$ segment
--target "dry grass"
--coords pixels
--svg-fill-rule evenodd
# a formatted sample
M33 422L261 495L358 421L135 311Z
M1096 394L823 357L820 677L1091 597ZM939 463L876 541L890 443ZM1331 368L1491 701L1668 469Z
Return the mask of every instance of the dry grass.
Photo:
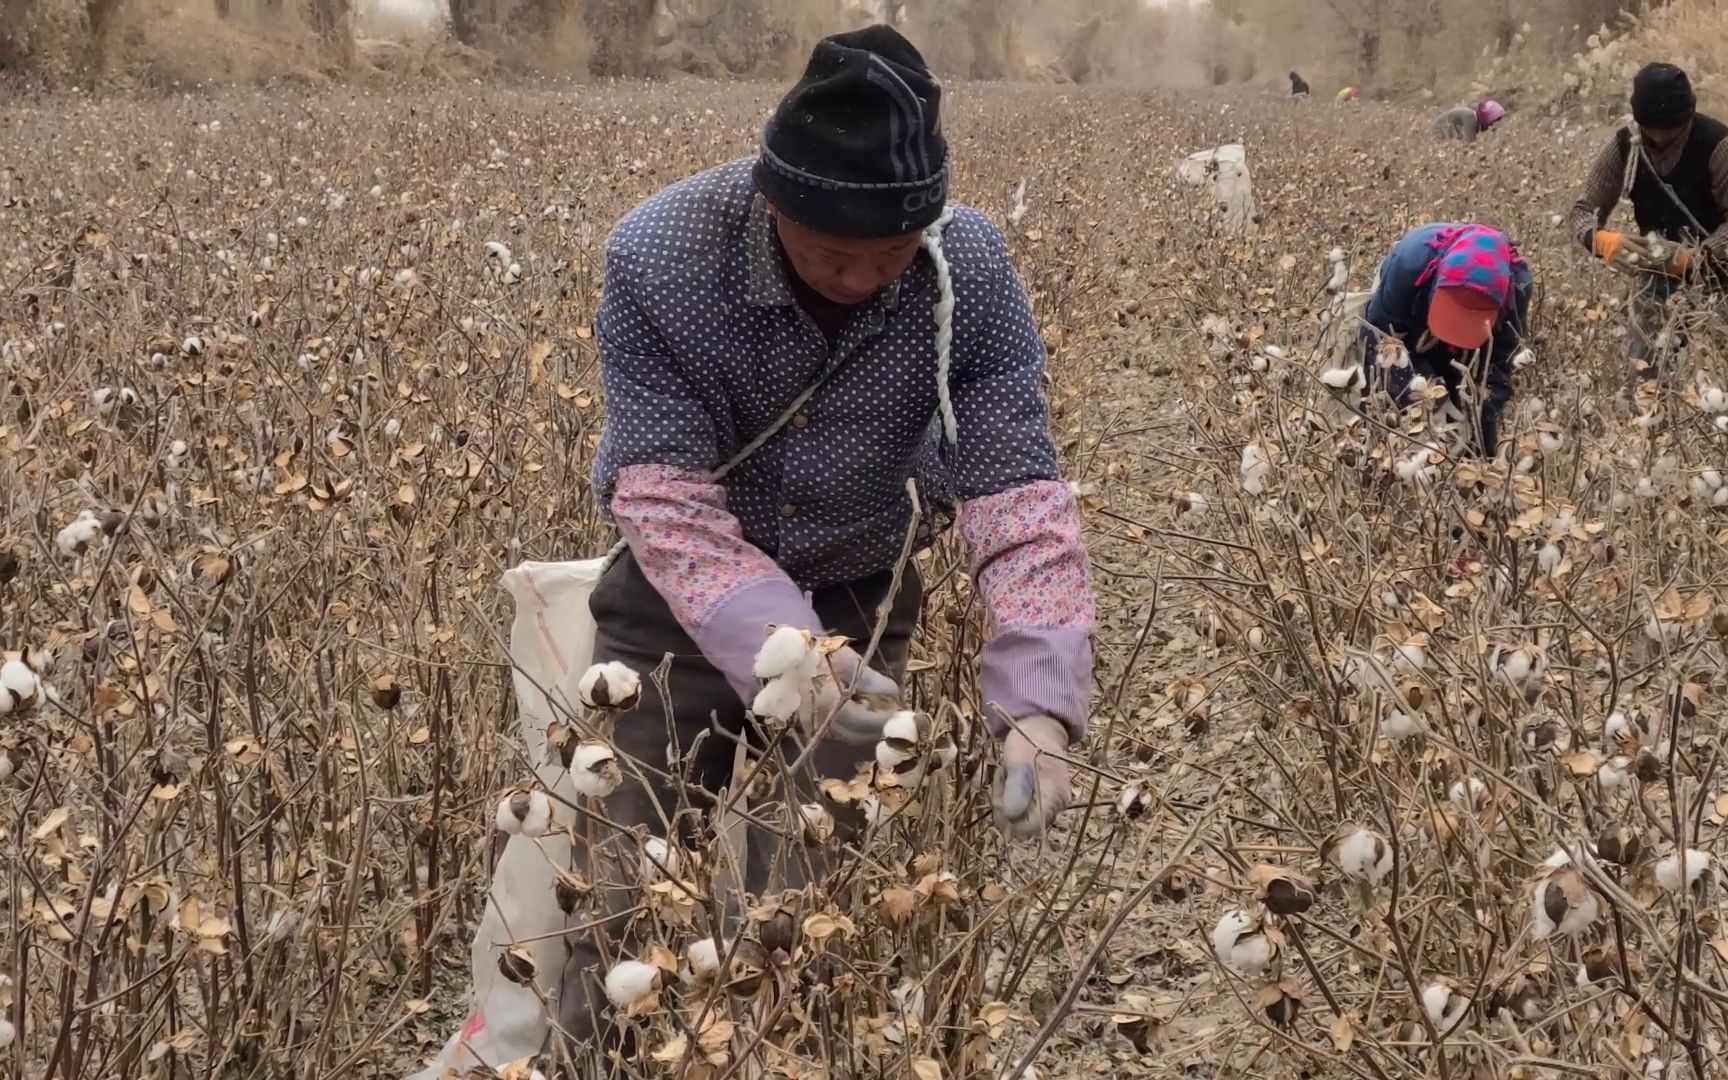
M1047 1074L1364 1076L1709 1073L1722 1031L1721 889L1663 890L1652 865L1674 845L1715 849L1723 653L1714 622L1725 565L1705 469L1722 469L1722 436L1689 383L1728 384L1714 329L1699 337L1663 394L1636 408L1617 402L1619 281L1588 267L1549 225L1600 137L1520 115L1474 148L1428 144L1415 111L958 86L953 126L963 196L1005 220L1022 177L1028 210L1009 235L1050 343L1053 421L1069 476L1084 487L1101 605L1097 710L1076 810L1043 850L1006 848L989 827L979 776L991 757L974 732L976 613L950 542L923 557L931 588L913 693L961 742L960 757L804 902L852 921L800 923L782 971L752 995L670 990L641 1022L645 1054L704 1031L732 1063L705 1073L783 1075L995 1076L1035 1045ZM499 797L531 771L514 731L499 573L521 559L590 556L607 544L584 479L602 417L591 329L601 241L615 216L668 181L747 150L775 88L681 86L546 95L286 96L47 106L12 112L0 190L0 367L7 385L0 543L18 562L0 591L6 647L29 650L55 694L4 718L5 970L13 1066L25 1077L368 1076L404 1073L451 1030ZM1425 433L1414 418L1355 418L1316 381L1326 249L1351 251L1360 288L1382 248L1417 220L1470 214L1508 229L1539 269L1535 362L1520 373L1509 464L1471 468L1442 458L1420 486L1400 483L1394 466ZM1170 178L1177 153L1240 135L1248 140L1264 228L1254 240L1227 239ZM1246 977L1218 963L1210 937L1222 914L1303 893L1315 881L1313 906L1265 923L1283 937L1275 963ZM1564 843L1584 865L1555 877L1598 916L1575 934L1533 939L1531 892L1542 862ZM1328 836L1351 822L1377 832L1395 865L1374 887L1354 884L1320 856ZM718 900L705 870L688 875L698 902L657 913L653 937L680 956ZM1618 785L1603 725L1615 710L1652 722ZM1629 868L1581 855L1610 825L1625 825L1646 852ZM1540 647L1542 675L1511 684L1494 647ZM1238 463L1251 442L1273 462L1266 494L1244 493ZM109 528L76 554L56 539L86 509ZM1417 1002L1440 979L1465 1003L1437 1025ZM1398 699L1423 734L1393 741L1382 725ZM615 1066L620 1076L703 1070L682 1059ZM521 280L500 275L486 242L508 244ZM1567 542L1554 574L1537 562L1549 534ZM1419 667L1391 659L1425 632Z

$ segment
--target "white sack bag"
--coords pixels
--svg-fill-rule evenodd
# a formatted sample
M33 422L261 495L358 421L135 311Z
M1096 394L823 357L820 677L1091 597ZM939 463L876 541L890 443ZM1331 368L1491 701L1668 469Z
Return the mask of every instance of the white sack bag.
M516 604L509 645L521 745L541 784L565 801L553 798L555 829L544 837L511 836L495 868L486 908L471 945L472 1007L464 1022L430 1065L411 1080L432 1080L482 1065L496 1068L541 1051L552 1022L534 991L506 980L499 971L499 955L520 940L536 963L535 988L549 1000L554 999L568 952L561 932L569 923L555 900L554 883L559 869L570 867L569 808L578 798L566 769L546 752L548 724L578 711L577 684L592 662L596 628L588 601L607 563L606 557L572 562L525 562L503 574L502 583Z
M1191 154L1177 167L1178 180L1190 186L1209 190L1215 200L1225 211L1225 230L1234 235L1248 235L1257 230L1254 220L1255 210L1250 171L1246 159L1245 147L1239 142Z

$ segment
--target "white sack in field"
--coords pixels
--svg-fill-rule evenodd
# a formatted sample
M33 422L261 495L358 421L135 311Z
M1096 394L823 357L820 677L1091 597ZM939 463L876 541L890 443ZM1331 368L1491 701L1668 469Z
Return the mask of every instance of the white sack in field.
M1193 187L1208 189L1225 212L1225 229L1233 235L1248 235L1255 231L1255 209L1250 172L1246 159L1245 147L1240 143L1223 146L1190 154L1178 167L1177 174L1180 181Z

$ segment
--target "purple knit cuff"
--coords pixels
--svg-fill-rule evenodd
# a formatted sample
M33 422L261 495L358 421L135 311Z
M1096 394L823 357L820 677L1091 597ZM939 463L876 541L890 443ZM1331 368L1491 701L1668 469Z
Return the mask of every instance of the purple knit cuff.
M796 584L782 574L743 583L713 606L701 622L686 628L707 659L725 678L746 704L752 702L758 690L753 671L756 655L765 639L767 627L772 624L789 625L815 632L821 631L820 620Z
M1089 629L1081 627L1043 629L1010 627L1003 629L982 649L980 679L988 729L998 739L1005 737L1011 729L1004 715L1019 719L1035 715L1047 715L1061 722L1068 730L1071 742L1080 742L1086 731L1091 678L1092 654Z

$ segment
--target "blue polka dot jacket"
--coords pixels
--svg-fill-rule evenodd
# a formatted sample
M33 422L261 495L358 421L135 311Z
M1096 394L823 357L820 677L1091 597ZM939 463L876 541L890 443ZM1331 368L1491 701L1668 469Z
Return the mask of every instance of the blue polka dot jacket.
M676 184L629 213L610 237L598 327L607 419L592 477L595 489L644 571L701 650L746 702L755 695L752 661L769 623L822 630L805 591L852 581L893 567L913 516L906 481L913 478L931 519L952 515L966 544L991 633L980 657L985 714L998 737L1007 731L1007 717L1052 716L1077 739L1084 733L1091 674L1092 596L1075 497L1059 476L1039 382L1046 354L1000 233L980 212L957 206L943 236L956 296L949 385L958 434L952 448L939 439L934 266L925 252L902 277L854 312L833 347L794 299L767 207L751 180L750 161L738 161ZM771 424L826 371L821 388L785 427L718 483L713 472Z

